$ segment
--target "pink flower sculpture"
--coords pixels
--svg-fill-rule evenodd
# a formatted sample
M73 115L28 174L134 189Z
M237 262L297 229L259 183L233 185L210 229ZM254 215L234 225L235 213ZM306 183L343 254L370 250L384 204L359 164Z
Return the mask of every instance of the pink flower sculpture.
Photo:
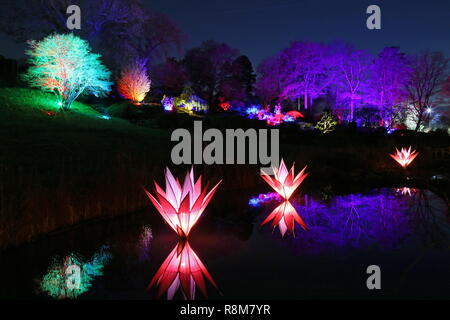
M179 180L174 178L170 170L166 168L165 174L166 188L165 192L155 181L156 194L156 198L144 189L147 195L153 204L166 221L181 238L186 238L202 214L218 187L221 181L218 182L207 194L207 188L202 189L202 179L201 175L195 183L194 178L194 172L192 167L186 176L182 187Z
M184 298L188 300L193 300L195 297L195 292L196 286L198 286L203 295L207 297L205 278L218 290L218 287L205 267L187 241L180 241L165 260L149 284L149 288L155 285L158 287L158 296L161 296L165 292L167 292L167 299L171 301L180 287Z
M391 157L396 161L404 168L408 167L418 154L414 149L411 153L411 146L408 148L410 149L402 148L400 152L396 147L396 153L394 154L390 154Z
M274 175L273 177L263 173L261 176L270 186L286 200L288 200L302 182L307 177L308 173L305 174L306 166L295 176L294 170L294 166L288 171L282 158L279 168L273 168Z
M397 188L396 191L398 193L405 196L407 195L411 197L416 191L417 190L412 188L406 187L402 187L404 188Z
M272 213L262 222L261 226L271 221L273 222L271 224L274 229L278 224L278 226L283 237L287 231L292 234L294 233L294 226L296 221L305 231L307 228L307 226L298 214L296 210L289 201L285 201L274 209Z

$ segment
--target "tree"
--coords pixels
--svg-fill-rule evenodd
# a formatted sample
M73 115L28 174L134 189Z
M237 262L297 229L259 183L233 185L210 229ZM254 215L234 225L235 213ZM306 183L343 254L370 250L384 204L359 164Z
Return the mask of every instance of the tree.
M247 56L238 56L233 62L224 64L221 82L219 86L219 93L220 97L226 100L237 100L244 101L252 95L254 88L255 76L252 65Z
M330 66L330 58L327 46L318 43L308 42L293 42L290 47L284 50L281 54L280 59L282 71L281 76L282 87L281 98L296 99L303 96L304 109L308 109L312 104L313 99L326 93L326 90L330 84L332 73L329 72Z
M423 120L425 112L430 112L431 110L433 100L438 92L439 92L447 76L448 59L440 52L433 52L425 51L422 53L411 57L411 75L407 85L409 99L412 105L412 110L414 117L417 121L415 131L418 131Z
M282 89L281 78L281 63L278 55L269 58L260 63L257 69L258 76L256 84L256 92L259 97L267 104L281 96Z
M226 44L222 43L218 43L212 40L209 40L202 43L199 47L189 50L186 54L183 61L186 67L187 73L189 77L189 81L191 86L195 92L207 100L211 101L219 95L221 91L221 87L230 75L230 67L233 62L239 55L239 51L230 47Z
M367 100L373 105L378 107L378 110L384 123L391 124L394 116L394 107L404 101L407 95L406 86L408 82L410 73L410 69L408 65L407 57L399 51L398 47L387 47L382 50L373 64L372 69L372 73L369 81L368 94Z
M164 63L154 66L152 70L152 76L154 84L154 87L156 87L165 94L169 96L179 96L187 82L187 76L186 72L185 67L181 62L173 58L168 58Z
M150 90L151 82L147 74L147 70L144 63L135 62L131 65L125 68L122 72L121 76L117 82L117 89L119 93L123 98L128 99L137 104L143 101L146 95Z
M97 96L102 96L110 92L111 82L109 81L110 73L100 60L100 55L92 53L87 41L83 40L72 34L53 34L40 41L29 41L30 49L26 52L29 57L30 68L25 76L25 78L31 86L40 88L44 90L57 93L61 99L61 109L65 111L69 110L73 102L83 93L91 94Z
M145 7L142 0L79 0L75 1L63 0L4 0L0 5L0 29L5 33L20 41L26 40L31 37L40 38L51 33L67 33L66 22L68 16L66 12L68 5L75 4L81 7L82 13L82 26L80 30L72 30L75 34L89 41L94 50L102 54L107 64L112 70L119 71L123 68L123 62L136 57L149 63L164 55L175 48L179 49L185 38L181 31L167 16L153 12Z
M368 85L370 77L372 61L371 55L365 51L359 50L355 50L351 45L345 44L337 44L333 46L335 53L333 54L337 68L336 90L338 103L348 106L349 110L348 121L354 121L355 108L363 104L364 100L368 94Z
M450 99L450 76L448 76L442 88L441 95L445 97L449 97Z
M316 124L315 128L321 131L326 134L331 132L334 130L337 123L333 116L329 111L325 111L322 116L320 121Z

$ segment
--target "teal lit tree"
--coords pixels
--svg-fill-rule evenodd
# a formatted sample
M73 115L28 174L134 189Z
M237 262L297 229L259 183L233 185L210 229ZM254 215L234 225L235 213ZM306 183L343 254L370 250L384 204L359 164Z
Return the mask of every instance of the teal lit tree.
M87 292L91 289L96 277L102 276L104 267L112 258L112 256L107 246L102 246L93 256L90 261L84 262L82 258L72 252L63 259L55 257L48 271L40 281L40 290L43 292L56 299L75 299L79 296ZM71 288L67 286L67 281L69 280L70 274L67 270L70 265L77 265L80 269L79 288Z
M72 34L52 34L40 41L29 41L30 49L26 52L29 57L29 64L31 65L25 77L30 86L39 88L45 91L53 92L60 97L59 105L63 111L69 110L73 102L82 94L91 94L98 97L106 95L111 90L110 73L100 60L100 55L91 52L88 42Z

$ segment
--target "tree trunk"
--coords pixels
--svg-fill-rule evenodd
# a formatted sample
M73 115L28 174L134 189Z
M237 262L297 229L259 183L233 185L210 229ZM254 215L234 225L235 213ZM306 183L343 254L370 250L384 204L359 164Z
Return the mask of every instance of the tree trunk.
M420 127L420 125L422 121L423 115L423 111L421 107L420 110L417 123L416 125L415 132L419 132L418 131Z
M353 122L354 112L354 105L353 98L352 96L350 103L350 122Z

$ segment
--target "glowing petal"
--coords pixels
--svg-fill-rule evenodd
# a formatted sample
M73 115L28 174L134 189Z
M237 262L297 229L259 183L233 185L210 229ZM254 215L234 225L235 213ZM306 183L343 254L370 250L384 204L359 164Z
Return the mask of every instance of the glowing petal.
M158 296L161 296L165 292L167 292L167 299L171 300L180 288L184 298L192 301L195 297L195 288L198 287L204 296L207 297L205 278L217 289L218 289L217 285L205 267L187 241L180 241L168 256L156 273L149 285L149 288L156 285L158 288Z
M283 237L287 231L292 234L294 233L295 221L305 230L307 229L307 226L298 214L296 210L289 201L285 201L272 211L272 213L260 224L263 225L271 221L272 221L272 228L278 226Z
M404 168L408 167L417 156L418 154L415 150L411 151L411 146L408 148L410 149L402 148L400 152L396 147L396 153L392 154L390 154L391 157Z
M274 173L273 177L268 175L264 173L261 176L270 186L286 200L288 200L295 191L303 181L307 177L308 173L305 173L306 165L298 175L295 177L294 164L290 170L287 169L282 158L279 168L273 168Z
M168 168L166 168L165 175L166 186L165 191L155 183L156 197L152 196L148 191L143 189L155 207L165 220L180 237L187 237L193 227L197 222L216 191L221 181L218 182L208 193L206 188L202 190L202 182L201 175L195 183L193 168L187 173L183 184L180 184L179 180L174 177Z

